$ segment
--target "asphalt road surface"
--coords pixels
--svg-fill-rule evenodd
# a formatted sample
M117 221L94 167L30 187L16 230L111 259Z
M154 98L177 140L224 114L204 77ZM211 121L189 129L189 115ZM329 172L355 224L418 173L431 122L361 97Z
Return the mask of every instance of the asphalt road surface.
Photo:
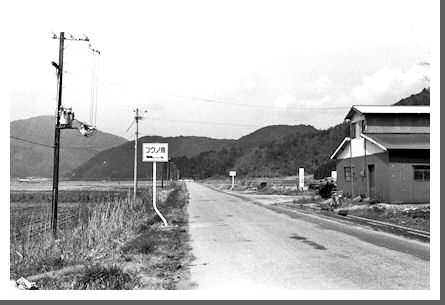
M190 195L189 214L191 246L194 259L190 265L192 287L198 289L343 289L429 289L430 279L429 244L330 220L304 214L294 217L264 208L238 197L223 193L193 182L188 182L187 186Z

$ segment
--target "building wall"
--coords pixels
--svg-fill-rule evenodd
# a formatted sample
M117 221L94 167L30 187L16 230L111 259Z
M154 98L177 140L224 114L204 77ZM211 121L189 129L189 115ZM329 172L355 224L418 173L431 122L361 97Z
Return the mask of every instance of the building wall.
M409 163L391 163L389 167L389 173L390 177L389 182L390 192L389 201L392 203L430 203L430 185L429 181L414 181L413 166L417 164Z
M430 203L430 185L429 181L419 181L414 179L414 173L413 166L429 164L429 151L417 151L405 150L404 152L400 151L379 153L374 155L366 156L366 164L363 156L352 158L354 178L354 197L360 195L368 196L368 165L374 164L375 176L375 199L381 202L396 203ZM345 180L345 167L350 167L350 158L346 159L337 159L337 163L336 167L337 173L337 189L343 190L344 194L349 196L351 193L351 182Z
M366 114L366 132L369 133L430 133L430 114Z
M358 157L362 157L366 155L368 155L367 156L384 152L384 150L379 147L371 142L362 138L355 138L350 141L339 154L338 153L337 159L349 159L351 155L351 150L350 152L351 145L352 143L352 156L353 158Z
M354 192L354 197L360 195L368 195L368 165L374 164L375 176L375 190L376 198L372 198L383 202L385 201L389 201L389 188L388 173L389 157L387 152L380 153L366 156L366 162L364 156L352 158L354 178L353 184ZM350 167L351 159L347 159L337 159L337 163L336 167L337 173L337 189L342 190L345 195L351 195L351 181L345 181L345 167Z
M390 201L394 203L430 203L430 181L420 181L414 179L414 171L413 166L418 165L425 165L430 163L430 150L393 150L395 151L390 151L389 156L390 165L389 169L390 185Z

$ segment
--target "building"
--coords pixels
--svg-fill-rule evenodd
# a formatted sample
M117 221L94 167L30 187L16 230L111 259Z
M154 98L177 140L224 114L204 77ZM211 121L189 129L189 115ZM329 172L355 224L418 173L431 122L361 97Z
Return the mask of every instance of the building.
M350 137L345 138L332 155L330 159L336 159L337 181L337 188L343 191L346 195L354 197L360 195L383 202L392 203L429 203L430 197L430 106L353 106L350 110L345 119L350 122Z

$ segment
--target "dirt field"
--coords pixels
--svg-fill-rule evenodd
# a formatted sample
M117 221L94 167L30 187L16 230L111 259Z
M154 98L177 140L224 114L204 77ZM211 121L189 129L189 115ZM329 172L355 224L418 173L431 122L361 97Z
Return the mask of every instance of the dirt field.
M239 179L232 191L250 197L255 200L264 204L270 205L274 204L293 209L303 209L309 211L331 211L336 214L340 209L347 210L348 214L374 220L428 232L430 231L429 204L393 204L379 203L369 204L362 202L353 202L347 199L342 206L336 207L331 207L330 200L325 200L320 197L317 191L311 190L301 191L296 189L296 177L285 177L280 179L276 178ZM221 190L231 190L231 181L227 179L225 180L209 180L205 181L206 184ZM267 182L267 187L261 189L257 186L262 182Z

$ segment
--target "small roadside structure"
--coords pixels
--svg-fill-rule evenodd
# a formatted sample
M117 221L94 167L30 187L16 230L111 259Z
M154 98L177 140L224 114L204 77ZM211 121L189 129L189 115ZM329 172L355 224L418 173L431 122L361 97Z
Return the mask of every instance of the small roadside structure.
M330 159L336 159L337 181L337 188L353 198L359 195L383 202L394 203L430 203L430 106L352 106L345 119L350 122L350 137L346 137L333 153Z

